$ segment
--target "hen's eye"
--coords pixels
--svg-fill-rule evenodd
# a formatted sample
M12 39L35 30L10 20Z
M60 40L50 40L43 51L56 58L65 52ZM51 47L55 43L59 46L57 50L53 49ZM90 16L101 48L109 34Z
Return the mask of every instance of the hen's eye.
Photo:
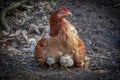
M61 11L62 14L66 12L65 11Z

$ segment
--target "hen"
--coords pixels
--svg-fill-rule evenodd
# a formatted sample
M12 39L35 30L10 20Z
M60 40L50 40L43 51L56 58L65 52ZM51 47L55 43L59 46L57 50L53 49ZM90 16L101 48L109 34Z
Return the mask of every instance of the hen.
M54 58L55 58L55 62L60 62L60 57L64 55L66 53L71 56L73 57L74 62L74 66L80 67L82 63L85 56L85 46L83 42L78 35L77 31L73 25L65 19L68 16L72 15L72 14L67 8L63 6L64 7L60 7L62 8L56 10L51 14L49 22L50 26L51 27L46 27L46 28L43 33L41 38L38 42L35 48L35 59L40 62L41 66L45 66L44 65L46 62L47 58L51 57Z

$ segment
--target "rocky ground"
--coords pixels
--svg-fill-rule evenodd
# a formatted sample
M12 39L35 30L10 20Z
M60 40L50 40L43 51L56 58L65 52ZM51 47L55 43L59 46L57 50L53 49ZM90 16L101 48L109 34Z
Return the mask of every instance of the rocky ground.
M23 9L16 9L11 12L12 16L8 16L7 18L7 22L11 27L14 31L8 36L1 36L0 38L3 39L11 38L10 45L2 44L0 50L0 79L3 80L119 80L120 74L119 65L120 67L120 48L119 50L120 42L120 1L118 0L99 0L101 1L93 0L60 0L57 2L51 2L47 0L38 0L38 2L34 2L34 7L32 3L30 3L26 4L27 8ZM47 68L43 68L39 67L38 63L35 62L34 57L34 56L30 54L29 49L29 40L26 40L32 38L38 39L40 37L44 27L49 25L48 21L51 11L55 9L53 8L58 8L62 6L66 6L73 14L74 15L71 17L67 18L71 23L75 25L79 33L80 38L81 37L85 44L87 49L86 55L91 58L90 59L90 64L88 68L79 68L73 67L70 72L56 68L52 70L50 70ZM27 38L26 39L23 33L22 34L23 30L27 32L28 38ZM8 34L3 31L4 35Z

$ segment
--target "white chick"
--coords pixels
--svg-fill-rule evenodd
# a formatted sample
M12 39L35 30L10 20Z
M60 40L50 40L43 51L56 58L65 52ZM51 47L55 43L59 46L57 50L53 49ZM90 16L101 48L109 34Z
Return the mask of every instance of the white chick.
M32 55L34 55L35 48L36 44L36 40L33 38L28 40L30 41L29 42L30 46L29 50Z
M67 68L69 67L72 67L74 65L74 61L72 57L69 55L63 55L60 59L60 63L62 67L64 67L66 70L71 71Z
M49 57L48 57L46 61L46 63L50 66L50 70L51 68L52 70L55 63L55 58Z

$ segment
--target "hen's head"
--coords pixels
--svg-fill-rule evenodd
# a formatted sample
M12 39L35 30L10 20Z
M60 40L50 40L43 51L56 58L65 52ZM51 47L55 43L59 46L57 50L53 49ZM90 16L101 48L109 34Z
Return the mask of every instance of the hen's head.
M62 8L56 10L51 14L49 22L50 24L50 36L54 36L58 35L59 31L59 30L62 26L60 25L64 22L64 18L68 16L72 15L72 14L67 8L63 6L64 7L60 7Z
M54 18L52 17L59 19L65 18L66 17L72 15L72 14L66 7L62 6L60 9L56 10L51 14L51 18Z

